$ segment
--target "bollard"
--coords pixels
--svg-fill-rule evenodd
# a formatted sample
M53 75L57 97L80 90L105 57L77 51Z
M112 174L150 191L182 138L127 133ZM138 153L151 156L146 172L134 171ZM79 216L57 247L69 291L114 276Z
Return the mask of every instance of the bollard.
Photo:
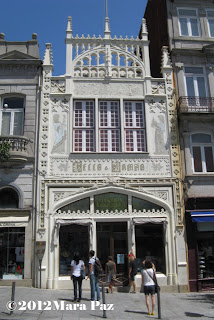
M42 260L40 258L39 262L40 272L40 290L41 288L41 272L42 264Z
M14 301L15 297L15 282L12 282L12 286L11 299L11 308L10 315L13 314Z
M160 295L160 288L161 287L157 286L157 295L158 309L158 319L161 319L161 310Z
M102 284L102 299L104 308L103 309L103 318L107 318L106 312L105 308L106 310L105 305L105 291L104 284Z

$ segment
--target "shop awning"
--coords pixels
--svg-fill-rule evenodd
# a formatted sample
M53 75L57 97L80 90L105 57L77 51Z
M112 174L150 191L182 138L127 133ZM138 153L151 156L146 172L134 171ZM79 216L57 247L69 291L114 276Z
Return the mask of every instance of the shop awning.
M214 222L214 211L200 211L196 210L198 211L189 211L191 215L193 223L194 222Z

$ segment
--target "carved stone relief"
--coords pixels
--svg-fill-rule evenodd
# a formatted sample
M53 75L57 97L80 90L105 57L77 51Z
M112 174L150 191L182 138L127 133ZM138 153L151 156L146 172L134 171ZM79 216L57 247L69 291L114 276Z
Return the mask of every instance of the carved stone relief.
M154 128L155 132L155 154L167 154L168 144L167 146L166 137L165 117L162 115L158 115L157 119L155 118L153 118L151 126Z
M55 81L51 81L51 93L65 93L65 85L64 81L60 81L56 80Z
M101 95L110 96L119 96L117 97L126 96L137 96L142 95L143 97L144 93L143 84L135 83L122 83L124 84L118 83L90 83L74 82L74 94L77 95L88 95L90 92L90 95L97 96L103 96Z

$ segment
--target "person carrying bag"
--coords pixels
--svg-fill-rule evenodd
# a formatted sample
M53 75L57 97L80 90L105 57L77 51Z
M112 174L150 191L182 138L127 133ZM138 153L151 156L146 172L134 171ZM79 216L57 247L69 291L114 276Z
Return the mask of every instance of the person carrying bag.
M154 311L155 309L155 294L157 286L157 281L154 268L152 263L150 260L146 260L141 264L143 264L142 277L142 283L144 286L144 288L145 300L149 315L155 315ZM150 310L149 295L151 295L152 309L152 313Z

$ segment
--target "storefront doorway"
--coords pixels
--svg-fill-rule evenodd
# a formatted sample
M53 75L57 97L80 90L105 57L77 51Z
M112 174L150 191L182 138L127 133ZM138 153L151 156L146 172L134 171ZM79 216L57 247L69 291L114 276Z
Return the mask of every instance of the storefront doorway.
M128 266L128 262L127 255L128 251L127 230L127 222L110 222L112 223L104 222L98 222L96 227L97 231L97 255L105 269L105 263L107 262L108 256L112 256L117 266L117 274L127 274Z
M157 272L166 273L165 262L165 248L164 239L165 237L163 224L155 224L149 223L147 224L141 224L135 226L136 248L136 255L138 263L138 271L142 270L142 261L146 259L151 260L154 264L156 268Z
M74 224L70 225L60 227L59 239L60 249L60 275L70 275L70 268L71 270L70 264L75 252L79 252L80 255L86 266L87 266L89 258L88 259L89 251L89 233L88 226L85 226Z

